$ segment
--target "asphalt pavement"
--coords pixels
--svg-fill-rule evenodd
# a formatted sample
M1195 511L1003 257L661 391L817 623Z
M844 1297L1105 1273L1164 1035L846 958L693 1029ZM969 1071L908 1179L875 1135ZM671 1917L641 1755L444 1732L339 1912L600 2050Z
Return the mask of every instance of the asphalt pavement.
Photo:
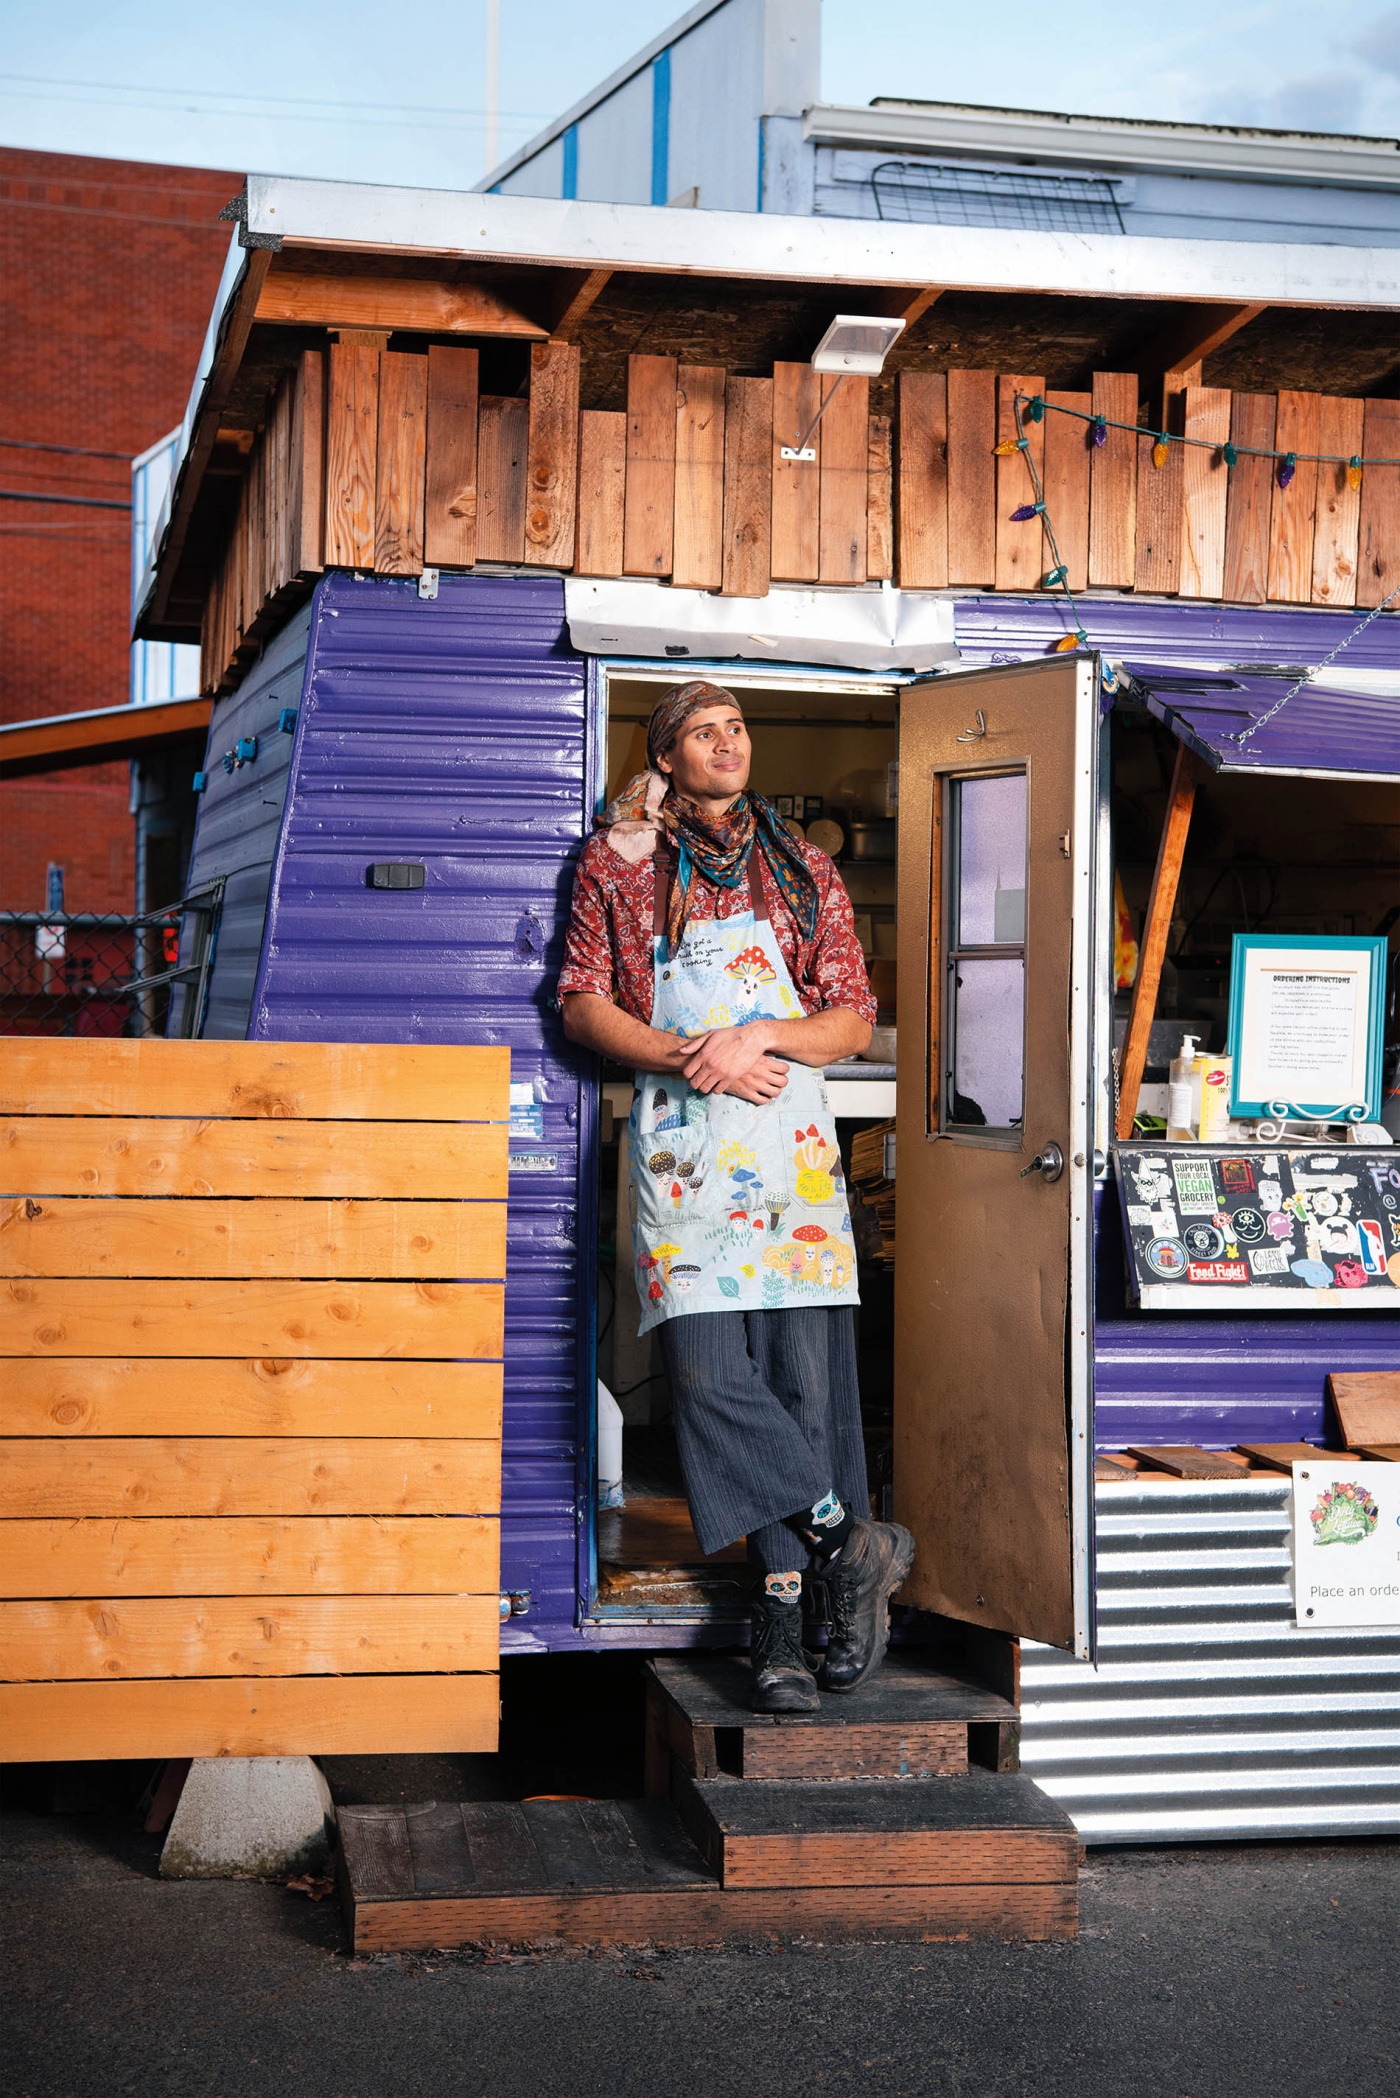
M1340 2090L1381 2098L1400 2090L1400 1983L1396 1971L1400 1846L1389 1840L1090 1851L1082 1882L1082 1931L1077 1943L1015 1946L987 1943L499 1957L430 1954L361 1959L347 1953L337 1907L262 1881L160 1882L158 1838L141 1834L129 1797L81 1812L38 1811L21 1784L3 1818L4 2078L10 2098L418 2098L805 2098L812 2092L978 2098L1308 2098ZM379 1770L381 1797L478 1792L441 1758ZM347 1765L336 1789L364 1793Z

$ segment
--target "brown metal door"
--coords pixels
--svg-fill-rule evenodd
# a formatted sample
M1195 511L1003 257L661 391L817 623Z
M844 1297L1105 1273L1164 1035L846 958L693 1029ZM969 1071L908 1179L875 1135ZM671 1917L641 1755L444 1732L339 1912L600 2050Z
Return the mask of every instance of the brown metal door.
M901 1011L898 1094L895 1424L895 1508L917 1539L916 1567L900 1599L950 1616L1087 1653L1091 1645L1092 1442L1090 1276L1093 1121L1091 1113L1098 722L1096 661L1076 658L938 678L907 690L900 703L899 924Z

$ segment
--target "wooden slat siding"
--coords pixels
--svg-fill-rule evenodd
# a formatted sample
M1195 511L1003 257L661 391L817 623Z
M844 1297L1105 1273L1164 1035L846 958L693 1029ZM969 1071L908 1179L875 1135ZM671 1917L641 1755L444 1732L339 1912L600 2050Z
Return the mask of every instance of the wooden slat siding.
M1364 438L1364 404L1361 400L1323 396L1320 403L1318 452L1339 456L1341 463L1318 465L1311 596L1314 603L1347 607L1356 605L1360 518L1360 491L1350 487L1346 460L1362 453Z
M375 488L379 403L379 353L368 346L335 342L330 345L327 405L324 550L326 566L372 569L375 555ZM247 618L240 612L237 626L246 631Z
M492 1440L397 1438L17 1438L0 1445L0 1516L83 1519L139 1516L458 1515L499 1513L500 1447Z
M17 1518L0 1522L0 1592L9 1597L244 1596L355 1593L426 1595L491 1593L499 1589L499 1520L493 1517L302 1516Z
M729 378L726 389L723 595L754 597L766 596L770 584L773 399L773 382L765 378Z
M867 527L869 427L869 381L866 377L848 376L841 380L825 375L822 382L823 399L830 401L818 430L822 438L819 469L820 548L819 579L823 584L860 584L867 578Z
M0 1391L0 1435L101 1436L281 1435L494 1438L500 1434L503 1371L498 1361L319 1360L284 1355L252 1358L12 1358L5 1361Z
M108 1117L93 1123L37 1115L0 1122L0 1195L97 1195L292 1196L304 1198L424 1199L505 1198L508 1140L504 1126L371 1123L311 1125L300 1123L258 1124Z
M1180 592L1184 597L1219 599L1224 589L1227 499L1229 491L1229 472L1220 449L1230 437L1231 394L1226 389L1187 386L1183 399L1183 436L1204 441L1185 445L1183 458Z
M1174 594L1179 588L1183 516L1184 453L1180 444L1170 444L1165 464L1159 469L1152 464L1153 439L1142 435L1136 440L1138 452L1136 522L1133 586L1139 593Z
M1109 428L1104 445L1090 447L1090 505L1089 586L1132 588L1136 561L1137 436L1133 428ZM1092 381L1091 411L1123 424L1135 425L1138 411L1138 380L1134 373L1095 372Z
M534 344L531 349L525 550L525 563L569 570L575 565L580 353L574 344Z
M1267 451L1274 443L1277 404L1274 395L1235 393L1231 398L1230 439L1241 450L1235 466L1228 471L1223 591L1227 602L1262 604L1266 600L1272 504L1275 490L1273 466L1270 458L1254 456L1245 446Z
M424 564L424 517L427 399L427 364L424 356L384 352L380 360L380 395L376 476L375 572L393 575L419 574Z
M628 357L627 431L623 569L626 574L669 576L672 567L676 428L677 360L673 357L633 354Z
M195 1197L183 1199L0 1198L0 1276L296 1277L374 1280L390 1274L406 1279L477 1280L504 1276L506 1204L463 1201L325 1201L267 1198L256 1204Z
M325 371L324 353L319 350L303 351L296 374L290 435L292 483L288 508L288 553L291 574L306 577L320 572L323 562L324 508Z
M78 1118L141 1115L290 1121L488 1123L496 1116L509 1073L510 1050L430 1045L201 1041L195 1053L186 1041L10 1038L0 1059L0 1115L61 1115Z
M0 1739L8 1760L33 1761L232 1755L456 1753L493 1752L497 1745L499 1690L494 1673L396 1676L175 1679L126 1682L41 1683L0 1686Z
M1048 515L1052 519L1059 555L1067 570L1067 583L1071 592L1087 589L1090 497L1090 463L1087 424L1078 417L1091 411L1092 395L1079 391L1046 391L1048 408L1060 407L1077 413L1047 413L1044 425L1044 453L1043 470ZM1047 540L1042 551L1047 572L1055 563Z
M722 366L680 365L677 374L676 445L672 571L671 582L677 586L716 591L721 584L723 562L723 500L726 372Z
M470 567L476 560L478 495L477 478L479 354L476 349L432 344L427 353L427 433L424 556L429 566Z
M499 1623L499 1594L405 1597L368 1595L256 1598L37 1599L0 1601L0 1680L7 1682L106 1680L176 1677L350 1675L475 1671L495 1667Z
M898 582L902 588L940 589L948 583L948 383L946 374L902 371L898 376L898 417L895 432L898 484L897 507Z
M627 417L623 412L589 411L580 415L578 511L575 572L586 576L617 577L622 574L625 494Z
M82 1277L10 1279L0 1290L0 1357L29 1355L59 1357L101 1355L184 1357L194 1337L209 1355L245 1356L488 1358L502 1353L503 1292L500 1283L480 1282L122 1279Z
M993 371L957 370L947 372L947 585L991 586L995 576L997 378Z
M1298 458L1294 478L1287 489L1279 487L1275 467L1269 547L1268 598L1271 602L1307 603L1311 596L1318 471L1316 460ZM1274 443L1278 453L1318 451L1320 395L1314 393L1280 390Z
M527 489L528 401L509 397L482 396L478 409L478 477L477 560L521 564L524 557Z
M1400 582L1400 465L1365 467L1361 492L1357 607L1372 608L1382 603ZM1363 449L1365 454L1400 461L1400 400L1368 399L1364 404Z
M782 461L780 450L793 447L817 414L821 401L821 377L809 365L779 362L773 367L771 574L774 579L817 582L820 562L820 468L825 428L825 417L807 441L817 456L812 462Z
M871 415L868 422L867 457L866 570L868 580L893 580L895 573L893 478L893 422L890 416Z
M995 461L995 588L1023 592L1038 589L1049 564L1045 558L1043 526L1039 517L1020 523L1012 522L1014 510L1036 501L1036 492L1026 454L1019 452ZM1015 403L1017 395L1043 395L1045 384L1043 376L1005 375L998 377L996 443L1017 439ZM1024 420L1024 431L1037 475L1044 475L1045 425Z

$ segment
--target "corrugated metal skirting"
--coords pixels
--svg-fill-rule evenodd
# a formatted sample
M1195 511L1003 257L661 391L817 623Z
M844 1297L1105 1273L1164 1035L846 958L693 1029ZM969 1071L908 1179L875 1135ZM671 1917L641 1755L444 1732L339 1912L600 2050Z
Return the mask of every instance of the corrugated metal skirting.
M1291 1480L1270 1480L1104 1484L1097 1489L1099 1668L1030 1642L1022 1646L1023 1759L1026 1770L1072 1815L1086 1844L1400 1833L1400 1630L1300 1630L1294 1623L1291 1584Z

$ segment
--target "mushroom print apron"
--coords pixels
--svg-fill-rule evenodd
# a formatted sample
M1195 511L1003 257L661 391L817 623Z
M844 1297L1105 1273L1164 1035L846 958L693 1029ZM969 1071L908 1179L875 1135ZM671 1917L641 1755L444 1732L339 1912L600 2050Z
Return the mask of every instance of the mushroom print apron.
M678 1075L638 1074L629 1128L630 1202L638 1292L643 1309L639 1334L672 1317L690 1313L842 1306L859 1302L851 1225L834 1123L821 1073L792 1061L786 1086L774 1101L759 1106L730 1095L697 1093ZM665 930L671 864L657 856L653 942L655 1028L688 1036L760 1020L800 1018L803 1012L767 913L757 849L749 857L750 911L722 919L688 920L677 951L669 954Z

